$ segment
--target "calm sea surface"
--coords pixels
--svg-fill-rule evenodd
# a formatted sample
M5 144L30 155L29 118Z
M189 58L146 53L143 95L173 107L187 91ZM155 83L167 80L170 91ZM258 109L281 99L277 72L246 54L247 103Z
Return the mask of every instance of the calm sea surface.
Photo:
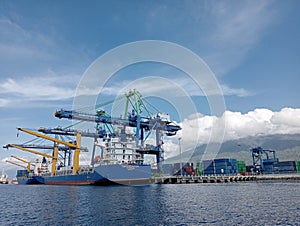
M111 186L107 187L89 186L69 186L17 185L0 185L0 225L300 225L300 182L250 182L248 183L203 184L161 185L137 186Z

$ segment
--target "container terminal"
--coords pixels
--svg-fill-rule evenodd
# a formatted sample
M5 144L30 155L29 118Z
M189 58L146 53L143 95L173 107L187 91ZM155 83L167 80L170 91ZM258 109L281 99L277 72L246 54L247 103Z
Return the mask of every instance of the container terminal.
M60 119L77 120L77 124L84 122L89 122L95 124L95 131L91 132L74 129L72 125L65 128L40 128L36 131L18 127L18 131L27 133L44 141L50 141L52 145L43 145L35 143L7 144L4 148L12 148L31 153L41 157L33 163L17 156L10 156L20 162L6 161L23 168L25 170L18 170L16 177L19 184L77 185L137 184L160 183L208 183L258 180L263 178L286 179L299 179L300 167L300 161L279 161L274 150L267 150L260 147L251 148L252 165L248 165L243 161L231 158L224 158L205 160L198 162L182 162L170 164L164 164L163 136L174 136L182 128L172 121L169 115L160 112L143 98L139 91L133 90L113 100L97 106L95 114L81 110L57 110L54 116ZM79 165L80 153L88 152L88 148L81 146L82 138L92 139L93 143L90 164L85 166ZM106 106L117 101L123 102L124 114L116 118L102 109ZM156 168L145 162L145 155L154 155L156 160ZM48 154L31 149L50 150L53 154ZM296 176L282 176L287 174L296 174ZM149 105L156 111L150 110ZM152 138L155 142L149 143ZM70 136L75 138L70 141Z

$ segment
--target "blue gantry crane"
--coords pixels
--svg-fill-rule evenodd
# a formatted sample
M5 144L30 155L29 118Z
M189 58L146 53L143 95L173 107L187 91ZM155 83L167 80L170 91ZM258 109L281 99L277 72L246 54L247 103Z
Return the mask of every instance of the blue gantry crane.
M278 162L278 158L276 156L276 151L274 150L268 150L264 149L261 147L256 147L251 149L252 159L254 170L256 172L261 173L274 170L273 169L273 164L276 162Z
M95 134L91 134L91 137L105 137L110 136L112 137L116 135L111 126L118 126L122 127L121 134L117 134L123 139L126 139L125 128L130 127L135 128L135 139L137 151L143 155L146 154L152 154L156 155L156 161L158 165L164 160L163 155L164 152L162 147L163 143L163 135L172 136L176 134L182 128L171 121L169 115L158 112L152 114L146 106L146 102L138 91L132 90L127 93L123 96L125 99L125 110L123 116L118 117L114 117L108 114L103 110L97 110L96 114L87 113L74 110L64 110L62 109L55 112L55 116L61 119L62 118L93 122L97 124ZM155 145L144 144L145 142L153 132L155 135ZM129 111L129 106L131 106L131 111ZM146 115L142 115L142 113L146 113Z

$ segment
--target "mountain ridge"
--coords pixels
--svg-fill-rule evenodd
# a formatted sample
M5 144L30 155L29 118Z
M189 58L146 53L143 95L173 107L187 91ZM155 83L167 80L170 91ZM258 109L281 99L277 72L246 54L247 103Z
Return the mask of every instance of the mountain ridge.
M244 161L248 164L251 164L252 162L250 149L259 146L267 150L276 150L276 155L279 159L279 161L291 161L295 160L300 161L300 134L276 134L274 135L248 136L249 137L242 138L235 140L231 140L223 142L220 147L218 154L215 158L233 158ZM201 161L205 150L208 144L203 144L196 147L194 151L191 150L182 152L182 162L197 162ZM165 163L169 163L180 162L180 155L179 155L166 159ZM213 156L210 158L214 158Z

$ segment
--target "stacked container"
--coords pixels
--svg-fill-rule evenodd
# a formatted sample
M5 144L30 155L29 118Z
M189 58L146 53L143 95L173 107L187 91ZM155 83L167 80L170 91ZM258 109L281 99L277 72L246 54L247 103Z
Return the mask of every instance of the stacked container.
M299 174L300 172L300 161L296 161L296 170Z
M202 163L203 173L206 174L222 174L229 175L238 173L238 169L237 160L235 159L223 158L225 159L204 160Z
M203 173L202 166L201 162L198 162L196 166L197 168L197 173L198 175L202 175Z
M203 174L215 174L214 163L214 161L212 160L203 160L202 163Z
M285 161L283 162L275 162L273 166L274 168L274 173L293 173L297 172L297 166L295 161Z
M246 173L246 165L245 161L237 161L238 173L242 174Z

